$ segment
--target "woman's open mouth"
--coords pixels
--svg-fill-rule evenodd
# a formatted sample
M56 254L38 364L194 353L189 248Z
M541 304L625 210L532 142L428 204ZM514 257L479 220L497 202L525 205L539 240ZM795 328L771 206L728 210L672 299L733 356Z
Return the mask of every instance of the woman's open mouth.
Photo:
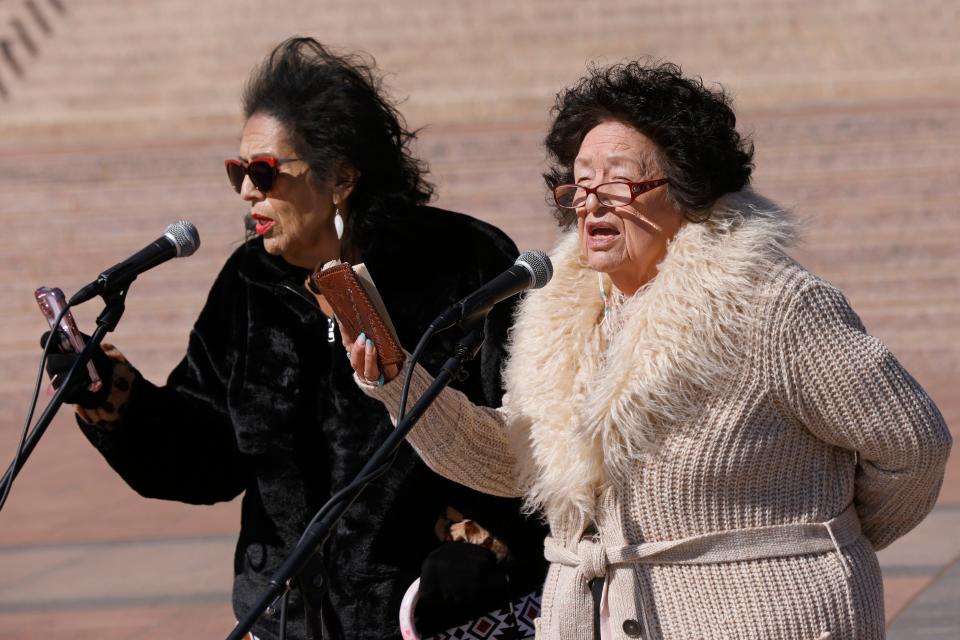
M612 224L598 221L596 222L589 222L586 226L585 230L588 246L592 248L600 248L614 243L621 234L620 231Z
M255 230L258 235L263 235L273 226L275 222L273 219L255 213L250 215L255 223Z
M612 228L597 227L591 230L590 235L594 237L599 236L606 236L619 235L618 231Z

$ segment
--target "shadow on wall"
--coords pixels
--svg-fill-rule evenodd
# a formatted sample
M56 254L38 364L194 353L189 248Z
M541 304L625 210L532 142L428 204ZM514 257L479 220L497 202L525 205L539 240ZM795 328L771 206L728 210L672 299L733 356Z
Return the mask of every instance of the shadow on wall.
M41 54L43 44L57 33L54 25L60 25L63 17L68 15L64 0L0 0L0 100L7 101L11 99L15 84L28 74L30 62Z

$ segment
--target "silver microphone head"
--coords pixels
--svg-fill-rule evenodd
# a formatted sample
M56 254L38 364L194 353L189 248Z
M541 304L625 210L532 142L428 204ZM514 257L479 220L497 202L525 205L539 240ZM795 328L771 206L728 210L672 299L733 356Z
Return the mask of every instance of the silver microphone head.
M200 247L200 238L197 230L195 226L192 222L184 220L180 220L175 223L169 225L164 232L164 236L171 240L176 247L177 257L186 257L191 255Z
M523 266L530 272L532 280L531 288L541 288L549 282L553 275L553 269L552 264L549 258L544 252L536 250L523 252L516 260L515 264Z

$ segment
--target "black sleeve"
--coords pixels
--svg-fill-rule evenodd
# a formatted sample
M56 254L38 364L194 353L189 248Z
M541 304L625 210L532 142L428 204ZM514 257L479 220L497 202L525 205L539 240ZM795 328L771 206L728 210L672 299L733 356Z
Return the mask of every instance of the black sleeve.
M522 513L522 500L514 498L505 498L484 494L445 479L439 479L436 489L442 494L437 498L461 512L467 518L474 520L507 545L510 554L502 568L509 577L511 595L515 597L524 595L541 587L547 568L543 555L543 541L548 531L545 524L537 515L527 516ZM519 252L512 240L497 228L469 218L466 227L456 233L463 242L449 244L450 250L444 257L447 265L458 265L454 270L460 278L454 289L452 303L472 293L513 265ZM480 351L466 367L467 378L450 383L477 404L490 407L500 407L503 393L502 372L507 354L508 338L519 296L515 296L494 306L488 314L484 326L485 339ZM425 367L435 375L463 334L457 329L452 329L435 338L427 350Z
M496 227L462 214L426 208L418 214L418 222L390 235L396 264L390 269L378 264L377 283L384 273L390 280L384 302L396 324L404 348L411 351L430 322L446 308L477 290L513 265L519 251L510 238ZM505 344L512 319L516 297L492 307L484 324L485 339L477 356L466 365L464 378L450 385L465 393L477 405L500 407L502 393L501 370L506 349ZM457 326L438 334L431 340L419 362L435 377L464 334Z
M78 421L85 435L132 488L145 497L175 500L195 504L209 504L234 498L246 488L249 473L247 461L239 450L228 408L228 391L232 373L243 353L245 338L244 301L245 289L235 269L242 248L228 262L218 277L190 336L187 354L170 375L165 386L157 386L137 374L125 413L110 431Z

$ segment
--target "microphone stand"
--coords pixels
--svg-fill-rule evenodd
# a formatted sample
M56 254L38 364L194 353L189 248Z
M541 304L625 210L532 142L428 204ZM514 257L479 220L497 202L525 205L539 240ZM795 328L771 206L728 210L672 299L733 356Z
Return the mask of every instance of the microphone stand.
M290 589L290 582L299 575L311 559L322 547L334 526L370 481L369 480L356 488L352 495L346 496L332 507L328 513L305 531L300 541L270 579L268 589L238 623L229 635L226 640L242 640L267 610L274 608L274 604ZM356 476L354 482L379 468L388 461L418 420L446 386L459 376L465 364L475 356L484 340L482 327L486 316L481 316L466 327L466 334L456 345L454 355L447 360L433 382L408 412Z
M0 495L4 494L12 483L50 424L63 403L63 396L71 381L78 371L84 368L92 356L94 349L98 349L106 333L115 329L125 309L125 299L128 286L103 295L106 306L97 319L97 328L74 362L29 435L16 461L12 463L0 481ZM103 380L104 384L109 384L110 380ZM49 339L53 339L52 331Z

